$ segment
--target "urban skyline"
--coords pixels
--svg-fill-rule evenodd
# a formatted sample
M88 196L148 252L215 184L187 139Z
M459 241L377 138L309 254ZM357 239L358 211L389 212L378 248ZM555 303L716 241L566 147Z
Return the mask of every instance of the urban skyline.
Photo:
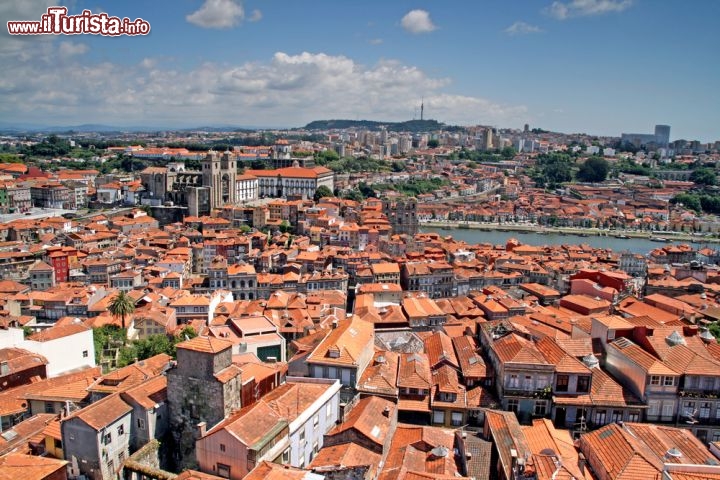
M106 7L108 15L145 19L153 28L147 36L106 38L91 35L12 37L3 30L0 57L12 74L0 86L0 116L4 127L12 124L53 125L100 124L173 128L213 125L297 127L318 119L338 118L395 121L419 118L419 104L423 101L425 117L451 124L520 128L526 123L548 130L618 136L623 132L645 131L657 123L673 125L671 140L681 138L713 141L720 138L716 119L720 108L713 89L718 67L708 62L719 36L710 23L720 7L712 2L694 2L692 9L680 4L605 0L522 2L492 7L476 2L458 2L445 9L428 2L350 5L327 2L267 4L255 1L196 0L171 8L169 2L142 3L131 1ZM0 8L1 21L37 20L54 1L11 2ZM71 15L86 9L99 12L96 4L80 0L68 5Z

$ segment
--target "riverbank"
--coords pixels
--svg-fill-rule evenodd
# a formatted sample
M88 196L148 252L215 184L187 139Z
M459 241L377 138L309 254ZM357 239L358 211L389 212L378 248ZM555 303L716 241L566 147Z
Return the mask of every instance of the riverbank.
M455 229L467 229L471 230L527 233L562 235L574 235L582 237L609 237L622 239L627 238L644 239L661 243L668 242L682 242L703 244L712 243L720 243L720 238L677 232L653 232L630 230L612 230L593 228L559 227L550 227L533 224L505 224L474 222L451 222L425 221L420 223L422 227L444 230Z

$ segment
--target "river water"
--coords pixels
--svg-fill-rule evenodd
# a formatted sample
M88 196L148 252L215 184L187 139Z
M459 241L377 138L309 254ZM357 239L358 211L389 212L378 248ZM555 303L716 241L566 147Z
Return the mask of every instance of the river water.
M637 238L620 239L613 236L594 236L582 237L578 235L549 233L541 234L530 232L485 231L473 229L457 229L453 228L443 229L436 227L421 227L420 232L434 232L444 236L451 236L455 239L464 241L470 244L487 243L504 245L509 238L515 238L522 244L538 246L569 244L586 244L596 248L608 248L616 252L628 251L645 255L654 249L663 246L667 243L651 241L647 239ZM693 248L697 249L707 245L701 244L692 244ZM666 244L677 243L689 243L685 242L669 242Z

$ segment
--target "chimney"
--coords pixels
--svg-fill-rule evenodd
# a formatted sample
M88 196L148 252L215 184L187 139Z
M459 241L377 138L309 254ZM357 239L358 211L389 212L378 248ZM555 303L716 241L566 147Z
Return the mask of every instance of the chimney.
M198 439L203 437L206 433L207 429L207 423L203 421L197 424L197 431Z
M683 333L685 337L691 337L697 335L699 331L699 327L696 325L684 325L683 328Z
M386 406L383 411L383 414L384 416L389 418L390 414L390 407L388 406Z
M578 456L578 467L580 471L583 475L585 474L586 460L585 456L581 451Z

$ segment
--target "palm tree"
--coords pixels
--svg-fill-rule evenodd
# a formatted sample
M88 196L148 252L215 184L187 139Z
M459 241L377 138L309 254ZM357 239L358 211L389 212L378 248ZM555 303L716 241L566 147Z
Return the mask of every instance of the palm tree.
M120 291L112 300L108 308L110 312L115 318L120 317L121 319L121 325L123 329L126 329L126 318L134 312L135 308L135 303L133 299L123 291Z

